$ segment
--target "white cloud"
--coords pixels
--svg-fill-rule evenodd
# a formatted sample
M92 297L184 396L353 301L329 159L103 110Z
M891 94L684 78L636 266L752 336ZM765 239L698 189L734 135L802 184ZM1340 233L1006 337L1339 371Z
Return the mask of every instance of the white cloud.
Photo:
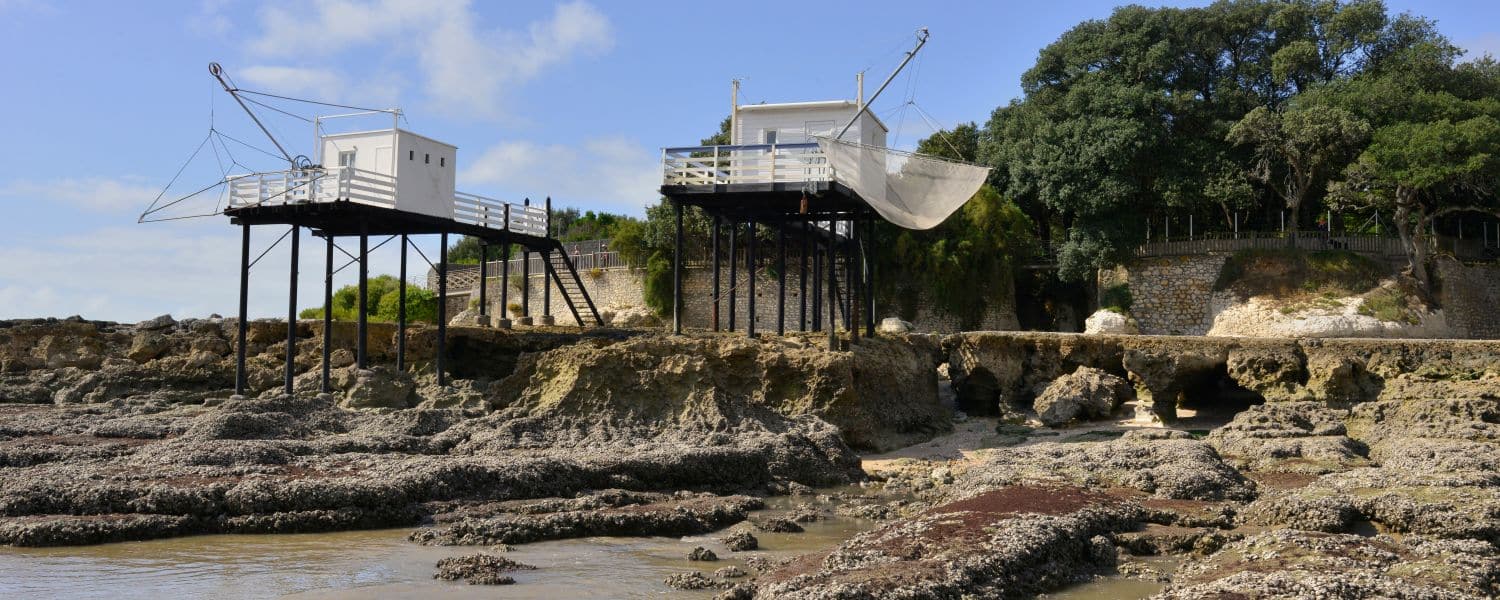
M47 181L17 181L0 186L0 198L22 202L47 203L61 202L88 209L101 211L120 212L145 210L161 191L160 187L146 184L143 179L134 177L116 179L100 178L58 179Z
M252 52L266 57L329 56L358 50L368 63L380 63L406 52L415 52L426 98L442 111L488 118L502 115L505 92L532 79L549 68L579 57L601 53L613 45L611 26L607 18L594 7L580 0L558 5L549 19L530 24L524 32L483 29L467 2L432 3L415 0L326 0L313 3L311 10L268 7L261 12L262 34L248 44Z
M255 86L274 91L281 94L310 96L316 99L339 99L347 85L339 73L326 69L283 66L253 65L240 70L239 75L247 82Z
M12 236L0 241L0 318L57 317L80 314L88 318L132 322L165 313L200 317L215 313L231 316L237 311L240 241L238 228L228 226L227 220L212 219L162 224L111 226L60 236L29 238ZM252 318L285 316L289 270L288 244L284 241L251 270L249 312ZM299 270L299 308L322 305L323 243L303 229ZM372 252L371 275L397 272L398 243L392 243ZM286 231L282 227L255 227L252 236L252 260ZM429 256L435 256L437 236L420 236L415 239ZM426 266L413 251L409 276L424 279ZM334 278L336 287L354 283L355 269L346 269ZM355 251L347 238L339 242L346 250ZM336 254L335 269L346 261L342 254ZM371 239L372 248L385 238Z
M232 23L226 13L226 8L230 5L230 0L200 0L198 12L187 18L187 27L189 31L205 37L216 36L221 36L231 31Z
M636 214L659 198L656 190L660 184L659 156L645 147L620 137L606 137L586 141L579 145L539 144L528 141L501 142L483 151L460 172L460 187L481 185L502 186L508 191L537 197L552 196L555 205L618 211Z

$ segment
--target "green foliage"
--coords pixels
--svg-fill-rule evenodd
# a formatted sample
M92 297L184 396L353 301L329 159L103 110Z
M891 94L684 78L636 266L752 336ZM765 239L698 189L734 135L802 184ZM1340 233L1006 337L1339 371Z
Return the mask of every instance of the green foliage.
M1303 107L1295 106L1278 111L1258 106L1232 127L1227 137L1230 142L1254 148L1256 160L1250 170L1251 177L1265 185L1284 201L1291 214L1288 230L1297 231L1299 209L1312 192L1323 187L1331 176L1342 170L1369 134L1369 124L1343 108L1318 104Z
M877 278L878 292L901 307L904 314L911 308L912 289L926 289L940 310L957 316L966 327L976 326L990 304L1011 299L1016 266L1035 251L1032 221L1014 204L1005 200L991 187L986 185L981 188L960 211L936 228L925 231L911 231L884 224L877 231L877 239L873 245L878 272L895 275Z
M1298 98L1367 73L1411 71L1397 64L1415 48L1452 48L1427 20L1405 15L1393 17L1375 0L1220 0L1202 8L1120 7L1107 19L1082 22L1042 50L1021 81L1025 98L997 108L978 135L979 161L994 167L990 183L1032 216L1045 243L1057 238L1059 276L1066 280L1086 280L1097 269L1123 261L1143 239L1145 218L1194 215L1200 229L1229 228L1233 212L1271 212L1290 201L1274 187L1292 192L1296 207L1322 202L1325 181L1359 150L1360 121L1373 122L1363 113L1344 105L1316 108ZM1292 190L1282 184L1298 164L1308 166ZM1230 138L1238 122L1241 135Z
M398 320L400 282L393 276L383 275L369 279L367 283L367 314L370 321L385 322L394 322ZM406 284L407 302L406 315L408 322L420 322L435 323L437 315L437 298L433 291ZM342 321L355 321L358 317L358 285L348 285L337 290L332 297L332 319ZM323 307L307 308L299 313L299 318L320 319L323 315Z
M647 263L643 283L643 296L648 307L655 311L658 316L665 317L670 316L673 307L674 295L674 286L672 264L668 254L658 251L651 256Z
M951 130L939 130L932 135L919 141L915 152L921 154L954 160L973 162L977 160L979 141L979 130L977 125L971 122L958 125Z
M1102 309L1122 314L1128 314L1133 304L1133 297L1129 284L1118 284L1105 289L1100 295L1099 303Z
M1340 297L1359 295L1377 287L1382 279L1392 274L1387 266L1375 260L1353 252L1338 250L1316 251L1255 249L1236 252L1226 261L1214 286L1215 291L1231 290L1242 297L1269 294L1281 296L1317 296Z
M1375 290L1366 295L1358 309L1360 314L1374 317L1382 321L1415 324L1419 323L1419 319L1410 308L1408 294L1398 287L1383 287Z
M649 258L651 252L644 244L645 224L637 220L632 220L617 227L610 243L611 249L619 254L626 263L632 266L643 266Z

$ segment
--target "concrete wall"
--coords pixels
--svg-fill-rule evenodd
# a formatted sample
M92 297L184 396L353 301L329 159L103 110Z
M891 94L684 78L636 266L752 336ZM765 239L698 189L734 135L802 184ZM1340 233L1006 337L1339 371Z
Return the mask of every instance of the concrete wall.
M1500 339L1500 265L1468 265L1452 260L1439 260L1434 271L1441 286L1439 297L1448 325L1455 337L1474 339Z

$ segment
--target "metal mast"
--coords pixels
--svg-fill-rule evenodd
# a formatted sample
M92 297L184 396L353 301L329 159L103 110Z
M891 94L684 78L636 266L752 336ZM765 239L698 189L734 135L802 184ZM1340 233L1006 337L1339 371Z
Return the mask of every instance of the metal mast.
M298 167L297 161L286 150L256 115L239 96L237 87L232 86L225 80L221 64L212 61L209 66L209 71L250 117L261 130L272 142L294 169Z
M914 49L907 53L904 59L880 86L867 102L863 102L859 110L854 116L840 131L834 139L840 141L860 116L869 111L869 107L922 48L928 40L929 34L928 29L924 27L917 30L918 41ZM862 86L862 73L861 75L861 88Z

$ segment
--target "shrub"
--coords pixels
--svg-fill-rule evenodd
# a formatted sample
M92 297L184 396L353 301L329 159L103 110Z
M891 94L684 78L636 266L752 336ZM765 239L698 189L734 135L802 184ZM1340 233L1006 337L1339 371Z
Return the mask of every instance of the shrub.
M1105 289L1100 296L1100 305L1101 309L1128 315L1133 303L1133 297L1128 284L1118 284Z
M1398 287L1382 287L1366 295L1358 310L1360 314L1373 317L1382 321L1415 324L1420 322L1410 307L1407 293Z
M604 273L603 269L596 267L587 270L587 275L592 279L596 280L602 278Z
M398 316L400 282L394 276L382 275L368 280L366 309L369 321L395 322ZM407 308L406 315L408 321L436 322L437 304L436 294L429 290L407 284ZM358 319L358 285L347 285L334 292L332 300L332 319L342 321L353 321ZM323 318L323 307L312 307L299 312L299 318L314 319Z
M664 252L656 251L647 262L646 271L643 281L643 294L645 302L658 316L666 317L671 314L673 303L673 280L672 263Z

